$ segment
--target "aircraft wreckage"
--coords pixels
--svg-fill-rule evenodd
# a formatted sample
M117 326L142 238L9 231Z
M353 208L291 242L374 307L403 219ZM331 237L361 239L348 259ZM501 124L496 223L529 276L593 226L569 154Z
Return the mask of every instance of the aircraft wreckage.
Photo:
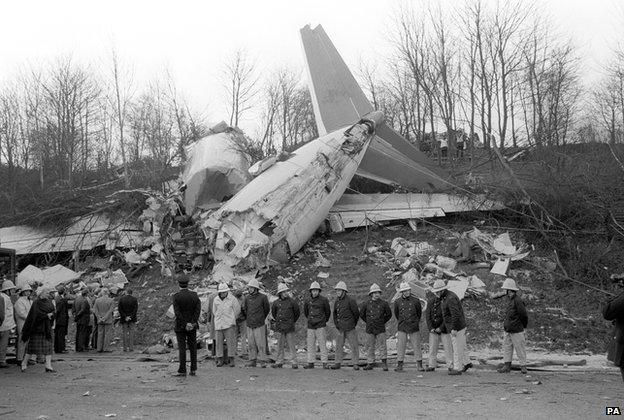
M251 278L273 261L284 261L301 249L328 217L332 208L341 198L355 174L391 185L398 185L410 190L426 193L448 191L450 185L445 179L446 175L423 153L383 122L383 114L373 108L322 27L311 28L307 26L300 31L305 55L316 122L320 136L281 159L270 157L253 166L255 178L243 187L216 211L207 211L200 216L200 225L212 249L215 262L212 274L212 280L227 281L234 277ZM383 211L409 219L444 215L444 205L431 204L430 194L410 194L408 199L395 201L372 194L352 208L356 215L339 211L332 211L333 224L344 227L355 227L354 220L366 220L371 209L377 209L374 220L384 220ZM498 205L488 200L475 200L461 205L467 210L491 210ZM393 203L391 208L382 205L384 200ZM351 220L338 220L344 216ZM419 201L419 197L430 197Z

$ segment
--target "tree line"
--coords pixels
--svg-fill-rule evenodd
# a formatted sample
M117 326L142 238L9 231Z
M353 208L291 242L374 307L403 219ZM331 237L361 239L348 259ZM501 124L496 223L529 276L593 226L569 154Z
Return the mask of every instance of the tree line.
M553 30L553 23L534 3L517 0L504 0L496 3L471 0L443 8L437 3L406 3L390 12L393 23L387 34L389 49L375 59L362 61L355 72L375 108L383 110L389 123L416 146L439 157L441 147L446 144L450 158L456 156L456 148L472 153L476 148L507 148L525 145L552 146L591 141L615 143L624 142L624 49L616 45L595 86L582 85L580 51L568 37ZM210 132L206 117L192 108L167 69L154 81L142 84L135 82L130 63L122 62L113 48L103 66L85 65L65 56L45 65L26 69L0 86L0 191L6 201L13 202L21 196L19 190L26 181L31 190L43 191L53 186L71 190L83 188L95 180L122 179L127 188L140 180L150 186L170 175L171 169L185 162L185 147ZM235 127L251 115L257 116L256 131L248 133L244 148L253 161L281 150L291 150L318 136L309 93L300 68L259 69L251 51L238 50L222 60L220 76L227 109L224 120Z

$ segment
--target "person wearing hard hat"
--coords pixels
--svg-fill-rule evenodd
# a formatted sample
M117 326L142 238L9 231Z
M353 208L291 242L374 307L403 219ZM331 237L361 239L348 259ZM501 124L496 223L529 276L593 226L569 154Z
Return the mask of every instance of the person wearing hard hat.
M624 277L620 276L612 276L612 280L617 291L616 296L612 297L603 305L602 312L605 320L612 321L615 328L613 340L614 344L613 352L609 358L614 364L615 366L619 367L622 375L622 379L624 380Z
M3 302L1 309L3 309L2 316L2 322L0 322L0 368L7 368L6 357L7 349L10 336L11 330L16 327L14 315L14 309L12 299L15 292L16 288L13 282L9 280L4 280L2 284L2 288L0 292L1 298Z
M16 344L17 347L16 352L16 359L20 365L24 357L27 343L23 343L21 340L23 327L29 312L32 305L32 302L30 298L32 291L31 287L26 283L20 290L20 295L14 305L14 313L18 336Z
M247 336L249 348L249 361L246 366L249 367L255 367L259 358L261 369L266 367L267 352L266 345L267 341L266 318L270 312L270 306L267 296L259 291L260 287L258 280L254 278L249 281L248 286L249 293L244 299L241 309L245 316L247 325Z
M466 323L462 305L458 296L452 291L447 288L441 291L443 319L446 327L451 332L451 342L453 349L453 369L449 371L449 375L460 375L468 370L472 366L466 353Z
M524 331L528 324L528 316L523 302L517 293L519 290L514 279L506 278L503 283L502 288L506 293L508 300L503 327L504 327L505 335L503 343L503 366L497 371L500 373L509 373L511 370L511 365L514 349L520 362L521 372L527 374L526 363L526 352L525 333Z
M366 324L367 342L368 351L367 356L367 364L363 370L373 370L375 359L375 351L376 343L380 341L382 348L381 358L383 371L388 371L387 362L386 330L385 325L392 317L392 313L389 305L386 301L381 299L381 289L377 284L373 284L370 288L369 293L369 299L362 307L360 311L360 315L362 319Z
M237 335L236 320L242 310L238 300L230 291L229 286L225 283L219 283L217 290L217 296L214 298L212 306L212 313L215 330L215 335L217 359L217 367L221 367L227 364L231 367L235 367L235 358L237 347ZM224 351L224 343L227 343L228 360L225 360Z
M408 283L404 282L399 285L399 291L401 295L394 303L394 314L398 322L397 333L397 366L394 371L401 372L403 369L404 359L408 341L411 342L415 357L418 371L423 371L421 341L419 326L422 313L422 307L419 299L412 295L411 287Z
M453 360L453 351L451 337L444 323L442 309L442 299L441 294L446 289L445 280L439 279L435 281L431 290L433 297L429 299L427 306L426 315L427 323L429 330L429 356L428 367L424 370L428 372L434 371L437 367L437 356L440 340L442 341L445 357L445 361L449 371L452 370Z
M334 303L333 316L334 323L339 333L336 342L336 363L330 368L335 369L340 369L344 354L344 348L345 340L347 340L351 349L353 366L354 370L359 370L359 345L357 333L355 328L359 319L359 309L356 301L348 295L348 290L345 282L339 281L334 288L338 292L338 296Z
M277 346L277 355L276 362L272 368L282 368L285 356L285 346L287 345L291 355L291 362L293 370L298 368L297 355L295 344L295 325L300 315L299 305L289 296L287 284L279 283L277 291L278 299L274 301L271 310L271 314L275 324L274 330L278 333Z
M199 325L198 323L201 312L201 302L196 292L188 290L189 279L187 275L181 275L178 279L178 284L180 289L173 297L173 308L175 316L175 323L174 330L178 344L179 362L178 372L173 375L182 377L186 376L187 369L186 364L186 351L188 347L190 355L190 375L195 377L197 369L197 349L196 336Z
M320 346L321 360L324 369L329 369L328 360L328 354L326 342L326 324L329 320L331 316L331 308L327 298L321 295L321 288L319 282L313 281L309 288L310 298L304 304L304 314L307 319L307 363L303 369L309 369L314 368L314 363L316 356L316 346Z

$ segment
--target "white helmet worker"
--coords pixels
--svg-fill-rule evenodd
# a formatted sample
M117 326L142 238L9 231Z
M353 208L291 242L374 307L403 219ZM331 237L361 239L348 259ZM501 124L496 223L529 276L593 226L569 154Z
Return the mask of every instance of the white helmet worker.
M220 293L225 292L229 292L230 290L229 286L225 283L220 283L218 286L217 292Z
M500 288L507 290L518 291L519 289L516 284L515 280L510 278L506 278L503 283L502 287Z
M281 282L278 286L277 291L278 294L289 290L288 286L286 284L282 283Z
M399 292L410 291L411 291L411 286L406 282L402 282L399 287Z
M342 291L348 292L347 286L345 282L343 281L339 281L341 282L338 282L334 288L334 289L339 290L344 290Z
M10 280L6 279L2 284L2 287L1 291L5 291L9 290L16 289L16 287L14 283Z
M431 290L434 293L442 291L447 289L447 287L444 281L444 280L439 279L435 281L433 286Z
M260 287L259 283L257 279L253 278L248 283L248 287L253 287L257 289L260 289Z
M373 293L377 292L381 293L381 290L379 286L375 283L372 285L371 286L369 291L369 295Z
M321 288L320 284L316 281L315 281L313 282L312 282L309 288L310 291L315 290L315 289L320 291L321 289Z

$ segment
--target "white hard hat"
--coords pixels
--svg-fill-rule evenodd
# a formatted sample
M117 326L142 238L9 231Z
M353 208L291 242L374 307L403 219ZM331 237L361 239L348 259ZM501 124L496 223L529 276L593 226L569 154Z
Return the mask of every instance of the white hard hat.
M444 280L439 279L435 281L432 289L431 290L433 293L448 289L447 288L447 287L444 281Z
M255 279L251 279L248 283L249 288L250 287L255 287L253 288L259 289L260 287L258 280L254 278Z
M381 290L379 286L375 283L372 285L371 286L369 291L369 295L376 292L381 292Z
M519 290L514 279L508 278L506 278L503 283L502 288L503 289L517 291Z
M289 290L288 286L286 284L282 283L281 282L278 286L277 291L278 294Z
M339 290L344 290L342 291L348 292L347 286L345 282L343 281L339 281L341 282L338 282L334 288L334 289Z
M316 289L320 291L321 289L321 288L320 284L316 281L315 281L313 282L312 282L309 288L309 290L313 290Z
M410 285L406 282L402 282L399 287L399 292L410 291L411 291L411 289Z
M229 292L230 290L229 286L225 283L220 283L218 286L217 292L220 293L225 292Z
M24 291L32 291L32 289L29 284L26 284L20 288L20 293Z
M11 290L12 289L16 289L16 287L14 283L10 280L6 280L2 283L2 287L1 291Z

